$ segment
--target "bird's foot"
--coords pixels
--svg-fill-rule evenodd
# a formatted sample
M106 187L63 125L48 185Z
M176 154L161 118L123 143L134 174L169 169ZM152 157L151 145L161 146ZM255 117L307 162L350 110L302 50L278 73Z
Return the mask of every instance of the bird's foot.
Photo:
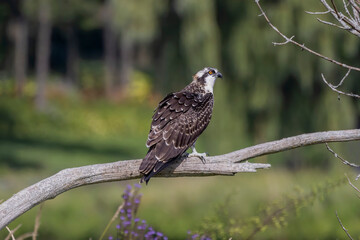
M198 157L202 162L204 165L206 162L205 157L210 155L207 153L199 153L195 151L196 152L193 152L187 155L187 157Z

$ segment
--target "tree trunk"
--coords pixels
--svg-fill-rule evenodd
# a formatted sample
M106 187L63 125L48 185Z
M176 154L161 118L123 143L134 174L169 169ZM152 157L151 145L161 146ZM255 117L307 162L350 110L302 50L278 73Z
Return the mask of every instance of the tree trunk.
M16 87L16 95L21 96L22 94L24 85L26 80L26 76L28 61L28 25L26 19L23 17L18 17L15 21L13 25L13 35L15 52L14 57L14 72Z
M133 69L134 46L133 42L126 37L122 36L121 38L120 45L120 71L118 75L120 86L122 90L125 90L130 81L131 74Z
M37 89L35 102L37 109L41 110L45 108L46 105L45 90L46 81L48 77L49 67L50 48L51 40L51 31L50 6L47 0L42 0L39 6L39 25L37 41L36 66L36 73Z
M105 93L108 98L111 94L111 90L114 84L116 73L116 61L117 53L116 55L117 45L115 33L113 27L113 14L111 6L111 1L107 0L105 4L104 25L103 37L104 41L105 57L104 55L105 63Z
M66 79L66 83L70 86L75 86L77 82L78 78L78 60L79 56L78 47L78 40L74 29L72 26L68 26L66 30L67 38L67 58Z

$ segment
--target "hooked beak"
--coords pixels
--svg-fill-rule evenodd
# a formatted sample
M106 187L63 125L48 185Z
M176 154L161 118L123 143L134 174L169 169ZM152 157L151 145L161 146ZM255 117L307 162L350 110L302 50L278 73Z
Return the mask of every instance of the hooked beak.
M216 76L219 78L222 78L223 76L219 71Z

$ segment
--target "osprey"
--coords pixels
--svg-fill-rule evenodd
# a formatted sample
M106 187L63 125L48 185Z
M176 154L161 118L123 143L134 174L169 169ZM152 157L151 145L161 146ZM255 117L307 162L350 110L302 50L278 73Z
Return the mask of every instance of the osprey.
M190 157L195 156L204 161L205 153L198 153L195 148L195 143L200 134L205 130L209 123L212 115L214 98L213 97L213 88L215 81L218 77L222 79L222 74L215 68L206 67L198 72L193 77L193 81L182 90L178 92L168 94L158 105L152 118L151 127L146 144L149 149L140 166L139 170L143 175L141 182L148 182L152 176L164 169L168 164L186 152L190 146L192 149L192 153L188 155Z

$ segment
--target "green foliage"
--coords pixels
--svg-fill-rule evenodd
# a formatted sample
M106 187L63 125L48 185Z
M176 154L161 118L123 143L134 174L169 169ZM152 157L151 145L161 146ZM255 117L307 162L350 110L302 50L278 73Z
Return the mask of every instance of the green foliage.
M161 13L163 13L166 8L167 2L166 0L136 0L132 1L122 0L112 0L112 3L115 17L114 18L114 25L116 30L122 35L123 39L132 42L148 42L154 38L158 32L158 18Z
M177 2L178 10L182 16L183 20L181 28L181 39L182 47L185 51L186 59L188 63L187 65L191 74L206 66L216 66L220 68L220 33L215 17L215 2L212 0L196 1L198 0L181 0Z
M258 215L247 217L236 216L232 209L234 208L233 204L230 204L231 200L234 201L233 196L229 195L225 200L216 207L212 216L205 218L200 231L205 233L213 239L254 239L259 233L267 231L268 227L273 227L279 229L286 227L289 224L287 219L301 214L301 209L305 207L311 207L315 201L324 201L328 194L333 191L338 187L346 183L346 178L335 181L329 181L323 184L315 185L307 194L302 188L298 187L295 189L295 193L286 195L282 198L262 206L258 212Z

